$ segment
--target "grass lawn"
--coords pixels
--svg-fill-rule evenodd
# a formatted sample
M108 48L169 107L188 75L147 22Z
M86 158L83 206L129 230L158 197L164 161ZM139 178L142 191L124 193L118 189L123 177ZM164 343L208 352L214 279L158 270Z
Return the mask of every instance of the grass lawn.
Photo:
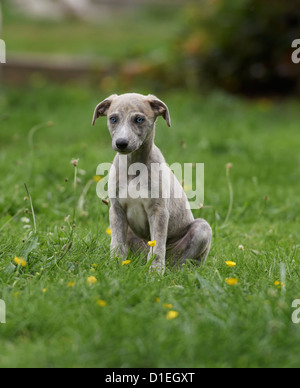
M31 54L64 54L96 58L108 58L116 63L136 57L155 60L164 59L170 52L174 43L174 37L181 33L183 28L183 8L179 6L170 7L166 5L157 7L153 6L139 8L127 12L116 9L107 15L99 15L99 20L93 23L82 21L71 20L62 22L58 21L30 19L12 12L8 6L4 7L4 24L1 38L5 40L7 46L8 54L12 52Z
M160 119L157 129L157 142L169 162L205 162L205 208L195 211L195 216L205 217L213 225L214 237L211 253L206 264L200 267L187 266L181 271L167 270L164 277L150 276L145 265L146 257L133 257L129 265L123 266L109 259L108 208L96 197L96 183L92 180L99 162L110 162L114 156L105 120L99 121L95 129L90 126L94 105L107 95L81 88L48 85L20 90L5 90L0 99L0 296L6 303L6 324L0 325L0 367L299 367L300 326L292 323L292 300L300 298L299 222L300 218L299 151L300 147L299 126L300 115L299 102L243 101L220 94L205 97L193 94L169 93L160 96L169 106L173 123L171 130ZM225 165L230 162L233 166L230 173L234 195L233 208L228 223L224 225L229 205L229 192ZM35 233L30 203L24 187L25 181L31 194L37 223ZM70 161L74 158L79 159L77 189L73 189L74 169ZM23 257L27 263L24 268L15 264L14 257ZM238 278L238 284L232 287L225 282L226 278ZM170 309L179 313L173 321L166 318ZM231 269L224 263L229 259L238 264ZM87 279L93 275L98 281L90 286ZM73 208L77 209L74 227L73 222Z

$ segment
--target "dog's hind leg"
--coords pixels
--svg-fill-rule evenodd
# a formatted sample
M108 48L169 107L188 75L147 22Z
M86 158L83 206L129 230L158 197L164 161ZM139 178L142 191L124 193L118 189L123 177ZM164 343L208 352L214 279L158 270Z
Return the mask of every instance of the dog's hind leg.
M180 267L187 261L192 260L196 260L200 262L205 262L209 253L211 245L212 235L212 230L209 224L205 220L201 219L196 219L189 227L186 233L182 238L175 242L167 245L167 259L176 266Z

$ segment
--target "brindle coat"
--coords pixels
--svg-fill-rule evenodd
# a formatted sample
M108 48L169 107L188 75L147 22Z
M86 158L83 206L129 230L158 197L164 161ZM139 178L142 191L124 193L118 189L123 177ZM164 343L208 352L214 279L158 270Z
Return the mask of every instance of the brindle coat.
M184 190L167 165L159 148L154 144L155 130L155 124L158 116L162 116L170 127L171 123L169 110L166 104L153 95L143 96L139 94L126 94L121 96L113 95L102 102L96 107L93 119L93 125L100 116L107 116L109 130L112 137L112 147L117 153L113 163L115 170L109 174L109 186L117 176L117 198L111 198L110 221L112 234L111 247L111 255L126 258L130 247L133 251L148 250L148 260L153 260L151 267L160 273L164 273L166 258L181 265L188 259L206 261L211 246L212 232L210 225L203 219L194 219ZM139 176L140 181L146 183L144 189L148 191L153 187L159 187L159 198L133 198L127 195L121 195L121 191L125 189L119 185L120 155L126 155L127 161L127 179L128 185ZM141 176L129 174L129 169L136 163L140 163L147 167L140 171ZM163 174L154 174L157 178L156 182L151 180L151 171L153 167L161 170ZM168 198L163 197L161 187L169 185L170 191ZM152 252L146 244L156 239L157 243ZM174 193L179 191L182 198L177 198ZM144 187L140 187L141 193Z

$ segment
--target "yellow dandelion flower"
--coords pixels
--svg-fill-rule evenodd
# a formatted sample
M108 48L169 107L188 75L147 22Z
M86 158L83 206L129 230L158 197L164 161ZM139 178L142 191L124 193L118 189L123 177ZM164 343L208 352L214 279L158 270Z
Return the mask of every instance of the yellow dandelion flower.
M158 297L156 297L155 300L156 303L160 303L160 298Z
M167 321L168 320L171 320L176 319L179 315L179 313L175 311L171 310L170 310L166 316Z
M102 300L98 300L97 303L98 306L100 307L104 307L108 304L106 302Z
M87 281L88 285L95 285L93 284L97 283L97 279L93 276L92 276L88 278Z
M93 181L97 183L101 181L103 178L102 176L96 175L93 177Z
M41 290L43 291L41 292L46 293L47 291L47 289L45 288Z
M285 287L285 283L283 282L277 281L275 281L274 285L279 289L281 289L282 286L284 288Z
M129 264L132 262L129 260L125 260L127 261L122 261L122 266L124 266Z
M72 281L68 283L67 286L68 287L70 288L75 286L76 284L76 282L74 281Z
M111 228L107 228L106 231L107 235L111 236L112 233Z
M148 244L149 247L156 247L157 243L157 241L155 240L151 241L149 241Z
M164 302L163 307L171 310L173 307L173 305L171 304L165 303Z
M231 261L227 261L225 262L228 267L233 267L237 265L236 262Z
M27 262L22 258L15 257L14 260L15 264L20 265L20 266L25 267L27 264Z
M224 280L227 282L226 283L231 286L234 286L238 284L238 279L236 278L228 278Z
M185 192L186 191L187 192L192 190L192 186L190 185L184 185L183 187Z

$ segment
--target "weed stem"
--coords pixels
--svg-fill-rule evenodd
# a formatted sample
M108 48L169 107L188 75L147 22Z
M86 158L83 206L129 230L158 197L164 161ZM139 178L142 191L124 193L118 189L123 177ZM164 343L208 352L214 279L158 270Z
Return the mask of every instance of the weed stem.
M37 227L35 214L32 200L30 193L26 184L25 182L24 185L29 199L30 201L31 209L33 218L34 226L34 230L36 234L37 232Z

